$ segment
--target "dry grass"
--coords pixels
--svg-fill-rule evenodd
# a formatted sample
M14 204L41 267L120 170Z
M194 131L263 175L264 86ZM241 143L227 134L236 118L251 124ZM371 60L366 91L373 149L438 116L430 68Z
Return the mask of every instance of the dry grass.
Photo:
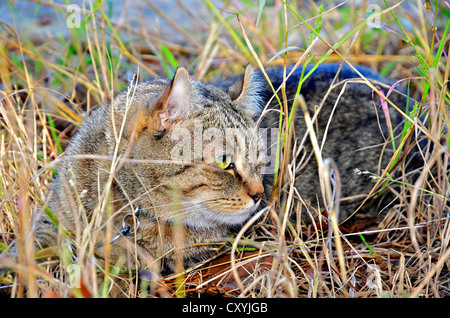
M378 1L380 29L367 28L367 1L342 1L327 5L321 15L314 1L307 1L288 7L281 1L267 1L261 12L257 4L242 0L227 1L218 9L208 0L203 3L211 14L211 21L198 16L190 9L178 3L192 22L192 28L182 29L171 17L159 12L160 19L168 21L172 31L161 33L150 28L141 20L132 28L128 21L112 22L102 5L91 11L82 9L83 23L67 38L53 37L28 38L18 32L15 25L0 24L0 124L0 253L0 292L16 297L63 296L108 296L108 286L98 289L93 282L99 270L86 256L75 261L69 250L55 272L49 274L44 266L36 264L32 249L34 228L46 200L46 194L53 178L55 165L74 130L90 110L112 98L115 93L125 88L138 67L141 78L171 75L178 64L188 67L191 73L204 80L241 73L243 65L250 63L264 67L275 56L271 64L283 64L309 60L310 64L326 62L341 62L368 65L382 74L397 79L411 78L411 97L418 101L419 115L409 120L409 142L414 142L419 132L430 145L423 154L425 164L415 185L400 177L401 186L396 190L399 203L390 207L385 219L375 224L337 224L334 207L330 211L330 217L308 225L289 221L288 215L311 215L315 213L293 200L295 171L288 160L279 163L287 195L275 195L271 207L258 214L266 220L257 224L250 222L235 237L226 255L196 269L159 280L151 280L147 289L121 278L131 289L121 296L159 297L215 295L249 297L440 297L450 296L450 226L448 204L448 164L450 140L447 135L449 96L449 23L450 9L446 1L426 1L426 10L421 7L422 1L392 2ZM70 264L79 265L83 284L77 289L70 284ZM65 6L40 0L40 6L47 6L66 19ZM181 34L184 42L173 42L169 32ZM333 162L318 160L323 171ZM324 186L330 185L324 172L321 176ZM117 273L113 269L105 271L114 278Z

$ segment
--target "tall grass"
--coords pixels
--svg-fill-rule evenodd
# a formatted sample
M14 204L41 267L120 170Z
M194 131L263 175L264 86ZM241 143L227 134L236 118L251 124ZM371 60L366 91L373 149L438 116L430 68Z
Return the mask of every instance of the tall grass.
M397 154L390 163L402 165L401 152L421 138L428 145L421 154L425 163L419 170L419 179L411 185L405 175L393 181L386 168L382 176L373 175L378 185L387 180L401 185L396 194L400 203L390 207L384 220L369 224L337 224L335 213L339 209L335 202L328 202L333 208L329 219L314 220L312 211L293 199L296 194L294 186L295 168L290 165L291 120L296 107L305 108L298 98L292 111L283 95L284 87L272 89L281 92L278 98L283 118L288 118L289 126L281 125L277 149L277 177L283 190L272 193L269 207L259 213L265 222L248 224L232 237L225 256L195 269L148 282L148 289L135 286L121 296L144 297L200 296L209 294L238 297L436 297L449 296L450 223L448 217L448 160L450 141L448 135L450 94L448 87L450 68L448 61L450 12L444 1L419 1L377 1L375 7L370 1L343 1L318 7L315 1L224 1L219 8L210 0L201 3L210 13L209 18L197 15L194 9L173 2L174 10L183 10L192 21L192 28L185 29L151 2L146 2L172 29L168 32L154 32L143 19L134 28L127 21L119 23L110 17L108 6L118 4L106 1L84 2L80 27L71 29L71 36L28 38L14 25L0 24L0 123L0 292L16 297L60 296L64 297L111 296L108 283L98 288L92 281L100 270L127 285L133 284L116 267L100 269L81 256L76 263L70 249L64 249L56 270L49 273L44 265L36 263L35 258L48 256L48 250L34 256L33 245L36 221L45 211L48 189L55 175L55 165L73 133L92 109L111 100L116 92L125 90L138 68L141 79L157 76L171 76L178 65L187 66L191 73L206 81L240 73L248 62L256 65L264 73L267 65L308 64L317 66L329 62L340 62L352 65L365 64L384 75L406 83L409 97L419 102L404 114L405 124L400 144L394 146ZM333 162L320 159L320 151L316 150L325 192L330 186L326 171ZM67 6L39 0L38 5L53 10L64 19L68 17ZM70 270L75 262L82 272L81 285L74 286ZM313 220L310 224L290 222L289 215L301 215ZM175 43L168 34L183 34L184 43ZM382 107L398 107L382 97ZM298 87L311 73L303 74ZM11 5L11 16L18 14ZM142 270L141 276L152 275ZM373 88L381 96L386 93Z

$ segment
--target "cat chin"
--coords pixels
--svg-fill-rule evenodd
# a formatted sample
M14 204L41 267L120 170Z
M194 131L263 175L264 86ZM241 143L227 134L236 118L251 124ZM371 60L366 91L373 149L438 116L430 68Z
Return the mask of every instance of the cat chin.
M258 208L260 204L260 200L256 203L250 201L245 208L237 212L228 214L215 212L210 210L204 205L194 213L190 214L188 217L183 220L183 224L191 228L198 229L213 229L218 227L229 226L236 226L243 225L254 213Z

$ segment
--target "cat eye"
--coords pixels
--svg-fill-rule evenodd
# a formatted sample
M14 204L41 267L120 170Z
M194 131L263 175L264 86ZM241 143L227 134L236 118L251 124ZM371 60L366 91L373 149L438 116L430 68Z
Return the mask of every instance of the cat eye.
M224 170L229 169L232 167L232 156L230 155L221 155L215 157L215 161L218 167Z

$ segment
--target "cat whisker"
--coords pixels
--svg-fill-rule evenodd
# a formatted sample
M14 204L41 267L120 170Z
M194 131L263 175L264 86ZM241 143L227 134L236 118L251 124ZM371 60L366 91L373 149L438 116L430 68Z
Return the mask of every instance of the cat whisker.
M169 207L169 210L164 212L163 213L162 215L158 215L159 218L164 219L168 219L185 215L190 213L194 213L204 208L200 206L196 208L195 205L198 205L203 203L205 201L193 202L188 200L186 201L179 201L166 204L162 205L148 207L144 210L148 211L152 211L156 208L160 208ZM184 204L189 205L189 210L185 207L180 208L176 210L170 209L170 207L175 207L181 205L179 204Z
M163 218L166 219L174 218L184 216L201 211L205 209L205 204L208 204L208 207L211 208L219 207L223 206L223 202L220 202L220 199L211 199L209 200L204 200L196 202L189 202L189 207L187 208L185 207L178 210L174 210L166 212ZM197 207L196 206L196 205L202 205Z

